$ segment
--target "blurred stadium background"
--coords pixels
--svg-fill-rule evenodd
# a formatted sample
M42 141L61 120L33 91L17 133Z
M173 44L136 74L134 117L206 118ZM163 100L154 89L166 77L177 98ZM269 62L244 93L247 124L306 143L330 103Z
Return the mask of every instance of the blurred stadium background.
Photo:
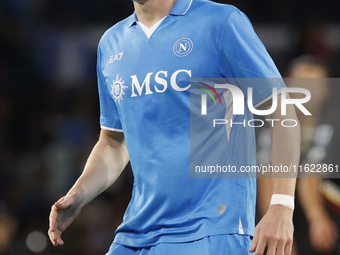
M118 21L131 14L133 10L131 2L122 0L0 0L0 254L13 255L40 254L79 254L86 255L105 254L114 236L114 230L120 222L129 199L132 180L130 172L126 171L116 184L86 207L78 219L64 235L66 245L54 249L47 239L48 219L50 207L56 199L65 194L80 174L86 159L99 134L99 111L95 69L97 44L103 32ZM340 0L230 0L225 2L235 5L247 14L254 25L255 29L279 68L283 73L288 62L296 56L307 53L320 57L331 67L331 77L340 77Z

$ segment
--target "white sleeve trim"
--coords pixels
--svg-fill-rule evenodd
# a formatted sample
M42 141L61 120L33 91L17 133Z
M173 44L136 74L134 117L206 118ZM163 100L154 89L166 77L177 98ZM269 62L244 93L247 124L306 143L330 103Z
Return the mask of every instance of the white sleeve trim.
M190 8L192 4L193 0L191 0L191 1L187 9L183 14L184 15L187 13Z
M100 125L101 129L112 131L119 132L123 132L123 129L118 129L114 128L106 127L102 125L101 126Z
M254 106L255 109L258 109L258 107L270 100L272 99L272 95L269 96L263 100L259 102L259 103ZM281 88L277 93L277 95L280 95L281 93Z

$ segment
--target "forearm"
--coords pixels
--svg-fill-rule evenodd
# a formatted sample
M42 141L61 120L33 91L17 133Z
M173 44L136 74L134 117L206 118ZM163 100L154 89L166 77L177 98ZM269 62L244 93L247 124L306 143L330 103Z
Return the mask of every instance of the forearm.
M66 195L74 195L83 207L85 205L114 183L125 167L129 160L128 154L124 138L114 139L110 138L107 134L111 131L101 131L100 139L94 147L88 159L83 172L74 185Z
M272 140L272 162L273 166L285 166L289 169L291 169L290 173L283 172L279 173L275 173L273 177L273 194L284 194L294 196L296 183L296 173L292 170L299 164L300 154L300 126L296 116L294 108L291 105L287 107L287 116L282 116L278 114L273 117L280 120L287 119L293 119L297 121L298 125L295 127L285 127L279 124L274 125L273 129Z
M290 254L292 248L294 227L292 222L293 214L291 200L289 197L287 201L274 201L274 205L271 205L264 216L255 228L255 232L250 252L255 252L255 254L264 254L266 246L268 249L266 254ZM300 149L300 130L299 123L295 128L281 126L279 123L273 126L272 143L272 164L274 168L277 166L284 166L297 165L299 161ZM286 173L280 174L275 172L273 176L272 186L272 194L279 194L293 196L295 192L296 176L290 175ZM281 116L280 111L280 107L273 115L273 119L277 119L281 122L283 118L292 119L297 120L294 108L290 106L286 116Z

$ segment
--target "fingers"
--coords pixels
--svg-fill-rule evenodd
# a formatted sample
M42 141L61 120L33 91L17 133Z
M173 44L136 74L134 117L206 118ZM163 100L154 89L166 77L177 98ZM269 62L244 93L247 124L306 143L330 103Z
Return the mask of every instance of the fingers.
M63 245L64 243L64 242L61 237L62 232L59 230L57 230L58 236L58 237L57 241L59 245Z
M272 244L268 245L268 249L266 254L269 255L279 255L279 253L276 253L277 245L277 243L273 242L275 243L270 243ZM264 250L262 253L258 253L259 255L262 254L260 255L264 254ZM256 252L255 254L257 254ZM280 255L282 255L281 253Z
M50 214L49 219L49 227L48 234L51 241L54 246L63 245L64 241L62 240L61 235L63 232L79 214L81 209L79 206L75 205L75 198L71 195L66 195L53 204Z
M252 241L252 245L250 249L249 248L249 252L255 252L258 242L259 236L259 230L256 226L254 236Z
M263 255L265 251L267 244L265 239L261 238L258 243L255 251L255 255ZM273 255L275 254L275 249L274 252L274 253L269 253L270 251L268 246L268 248L267 255ZM277 247L275 245L274 249Z
M260 232L258 228L255 228L255 232L251 248L250 248L249 252L255 252L255 255L263 255L266 247L266 240L262 237Z
M51 208L51 210L49 218L49 228L54 231L56 230L56 223L58 214L57 209L57 208L54 204Z
M292 251L292 240L287 241L283 239L270 239L269 237L265 237L261 236L259 240L255 249L251 249L250 252L255 252L255 255L261 255L265 254L265 250L267 247L267 250L266 255L291 255Z
M54 246L56 246L62 242L60 235L61 237L61 232L62 231L58 230L57 223L58 213L58 209L56 205L54 204L51 208L51 210L49 218L49 227L48 234L51 241Z
M293 247L293 242L291 241L289 241L285 247L284 254L285 255L291 255Z
M63 233L59 230L55 231L53 231L50 229L49 228L48 233L51 243L55 246L62 245L64 244L64 242L61 238L61 233Z
M261 232L259 227L256 227L255 230L254 236L251 248L250 248L249 252L255 252L255 255L263 255L266 247L266 239L264 239Z
M54 232L50 229L48 231L48 235L52 244L55 246L59 245L58 244L57 239L57 237Z
M286 241L282 240L278 242L276 248L276 253L273 254L280 255L285 255L285 253Z
M274 238L271 236L267 236L266 234L262 234L261 230L255 229L255 232L251 248L250 248L249 252L253 252L257 255L261 255L265 254L266 247L267 249L266 255L291 255L292 249L292 240L288 239L289 240L278 238L280 237Z
M59 230L57 225L58 215L59 210L65 209L69 207L70 205L70 203L64 203L66 202L64 198L59 199L56 203L52 205L50 214L49 219L49 227L48 234L51 241L54 246L62 245L65 243L64 242L61 238L62 231Z

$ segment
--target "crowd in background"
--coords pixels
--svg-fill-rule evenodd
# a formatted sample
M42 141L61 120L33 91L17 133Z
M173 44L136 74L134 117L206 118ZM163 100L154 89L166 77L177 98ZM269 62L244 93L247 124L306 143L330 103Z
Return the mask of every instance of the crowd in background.
M95 69L96 61L96 46L103 32L117 22L133 12L132 3L124 0L0 0L0 254L8 255L45 254L80 254L85 255L104 254L112 241L115 229L120 222L130 196L132 185L131 169L128 167L116 184L87 206L79 217L65 233L65 243L63 247L53 248L47 239L48 219L50 208L54 201L64 195L81 173L87 157L99 134L99 108ZM340 20L337 13L340 8L338 0L319 1L301 0L292 1L249 0L225 1L235 5L248 15L279 68L283 72L288 62L296 56L307 53L317 56L330 66L331 77L340 77Z

